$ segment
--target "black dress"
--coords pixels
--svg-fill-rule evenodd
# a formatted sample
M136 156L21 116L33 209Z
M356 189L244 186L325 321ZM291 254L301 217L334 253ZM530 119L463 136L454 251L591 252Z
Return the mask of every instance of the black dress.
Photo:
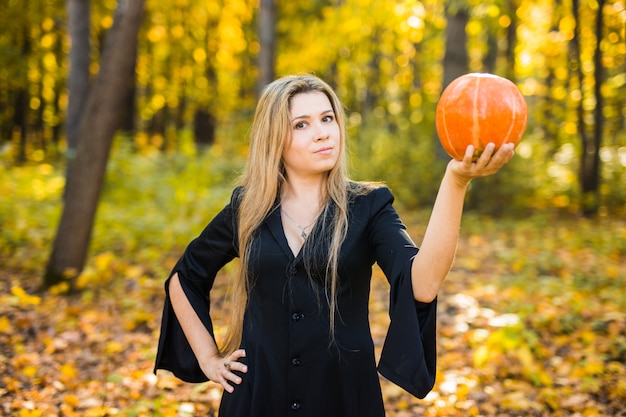
M302 251L294 257L284 234L279 209L272 211L257 232L252 249L251 270L253 282L245 315L241 347L245 349L248 372L232 394L224 392L219 415L225 417L245 416L378 417L385 415L368 318L368 304L372 266L376 261L390 282L390 325L378 366L378 373L421 399L433 388L435 378L436 344L435 338L436 302L422 303L414 301L410 276L412 259L418 251L392 205L394 197L385 186L354 198L349 205L349 229L341 251L339 268L338 313L335 326L335 343L329 345L329 316L326 296L314 270L311 277L305 271ZM217 273L225 264L238 256L236 218L236 190L231 201L190 244L172 271L178 273L183 290L206 327L213 335L209 293ZM181 329L167 295L165 304L155 369L167 369L186 382L202 382L206 380ZM314 252L323 254L324 239L320 237ZM316 245L314 231L304 245Z

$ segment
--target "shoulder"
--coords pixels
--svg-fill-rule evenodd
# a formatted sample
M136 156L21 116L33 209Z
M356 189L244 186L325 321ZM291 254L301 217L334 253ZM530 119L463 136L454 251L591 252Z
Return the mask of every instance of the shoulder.
M238 210L241 204L245 189L243 186L236 186L233 190L231 196L229 204L229 208L234 212L238 212Z
M243 196L245 189L243 186L236 186L233 190L231 196L231 204L238 204Z
M391 191L384 183L374 182L357 182L353 181L348 184L348 193L350 204L360 205L385 204L390 204L394 202L394 197Z
M359 218L366 218L370 219L391 208L394 201L394 197L391 191L385 184L379 183L351 183L349 194L349 210L352 216Z

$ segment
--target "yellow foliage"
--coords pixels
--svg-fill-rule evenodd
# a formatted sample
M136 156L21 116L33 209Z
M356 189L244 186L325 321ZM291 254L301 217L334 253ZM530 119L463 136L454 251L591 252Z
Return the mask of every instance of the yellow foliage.
M19 417L39 417L43 416L43 414L41 410L35 409L21 409L19 413Z
M100 254L94 257L94 262L96 266L99 271L108 270L110 269L112 264L115 259L115 255L111 252L105 252L107 253Z
M124 351L124 345L121 343L117 341L111 341L106 345L105 352L108 354L117 354Z
M83 417L101 417L114 415L118 415L118 410L112 407L104 406L97 406L87 409L83 415Z
M13 328L7 316L3 316L1 317L0 318L0 333L2 333L9 334L13 332Z
M139 325L151 322L153 319L153 315L145 311L140 310L140 311L133 312L132 316L124 321L124 328L129 331L136 329Z
M61 375L61 380L65 381L70 380L74 378L78 375L78 373L74 366L70 364L63 364L60 369Z
M66 294L70 289L70 284L67 282L63 282L54 286L49 289L50 294L55 295L59 295Z
M101 20L100 19L100 24L103 29L107 29L111 27L113 24L113 18L114 17L106 15L108 16L103 16Z
M25 377L30 378L36 377L38 369L37 366L31 365L27 365L22 369L22 373Z
M196 48L193 52L193 55L194 59L197 63L201 63L205 62L207 57L205 49L200 48Z
M39 305L41 302L41 298L38 296L31 295L27 293L24 289L18 286L14 286L10 289L13 296L17 297L17 303L21 305Z
M67 394L63 396L63 400L64 404L65 404L71 408L72 408L76 407L79 403L79 398L74 394Z
M542 412L544 407L541 404L529 397L527 392L523 391L513 391L513 392L506 394L502 402L502 405L504 408L516 411L531 411Z

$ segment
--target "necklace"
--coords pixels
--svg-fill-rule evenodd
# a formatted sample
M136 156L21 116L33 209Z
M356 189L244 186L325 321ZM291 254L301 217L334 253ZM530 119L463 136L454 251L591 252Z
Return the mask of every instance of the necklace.
M281 209L281 211L287 218L289 220L297 227L301 230L301 238L306 239L308 235L305 230L312 226L316 221L317 219L314 220L314 221L307 225L303 227L298 224L284 209Z

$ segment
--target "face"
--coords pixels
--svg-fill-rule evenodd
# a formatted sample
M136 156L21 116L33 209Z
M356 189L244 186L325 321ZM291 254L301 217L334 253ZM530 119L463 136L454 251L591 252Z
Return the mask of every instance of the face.
M291 178L295 176L308 177L319 176L332 169L338 160L340 149L340 130L330 101L324 93L315 91L297 94L291 98L290 107L290 135L282 156L287 176Z

